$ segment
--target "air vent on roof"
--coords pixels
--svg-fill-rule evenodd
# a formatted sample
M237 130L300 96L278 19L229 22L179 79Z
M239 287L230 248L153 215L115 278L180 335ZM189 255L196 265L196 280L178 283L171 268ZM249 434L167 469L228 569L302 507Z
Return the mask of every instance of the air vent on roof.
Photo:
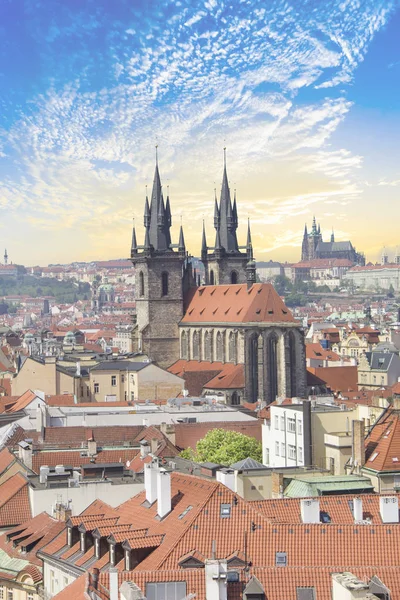
M229 290L229 288L228 288L224 291L224 295L226 295Z
M230 309L230 306L225 312L226 315L229 311Z
M210 295L213 295L215 291L215 287L214 287L211 292Z
M218 306L213 312L214 315L217 311L218 309Z
M261 309L257 309L259 310L256 310L256 314L260 314L261 313Z

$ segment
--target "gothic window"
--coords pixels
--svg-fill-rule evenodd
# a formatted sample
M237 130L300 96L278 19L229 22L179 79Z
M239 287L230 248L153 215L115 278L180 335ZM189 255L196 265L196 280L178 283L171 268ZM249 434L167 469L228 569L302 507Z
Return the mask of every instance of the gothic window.
M296 394L296 355L295 336L293 332L289 332L289 358L290 366L289 364L290 372L290 390L292 398Z
M237 284L238 280L238 275L236 271L232 271L231 274L231 284Z
M231 405L235 406L240 404L240 397L236 391L235 390L232 394L231 399Z
M205 360L210 362L213 360L212 355L212 337L210 332L206 331L204 338L204 358Z
M259 373L258 372L258 357L259 351L258 336L254 334L249 340L249 385L250 392L248 401L252 403L256 402L258 399Z
M193 335L192 345L193 347L193 351L192 356L193 360L200 360L200 337L199 332L195 331Z
M214 271L212 269L210 272L210 285L214 285L215 283Z
M168 294L169 277L167 272L163 272L162 275L162 296L167 296Z
M144 275L142 271L140 271L139 276L139 294L140 296L144 296Z
M229 362L237 363L237 337L236 333L232 332L229 335Z
M268 340L268 366L270 401L275 401L278 393L278 374L277 345L278 341L275 335L271 335Z
M188 336L186 332L187 331L183 331L181 335L181 355L182 359L188 359Z
M224 362L224 343L223 336L220 331L217 333L216 342L216 360L219 362Z

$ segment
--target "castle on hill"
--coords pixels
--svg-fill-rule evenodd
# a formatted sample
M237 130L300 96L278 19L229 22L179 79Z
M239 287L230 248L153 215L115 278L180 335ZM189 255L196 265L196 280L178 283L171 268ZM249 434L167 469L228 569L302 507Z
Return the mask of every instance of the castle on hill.
M316 259L345 259L349 260L354 264L361 265L365 265L365 258L362 253L358 253L350 241L336 241L333 230L329 242L324 242L322 236L320 225L317 226L315 216L314 216L310 232L308 232L307 225L305 225L302 244L301 261L308 261Z

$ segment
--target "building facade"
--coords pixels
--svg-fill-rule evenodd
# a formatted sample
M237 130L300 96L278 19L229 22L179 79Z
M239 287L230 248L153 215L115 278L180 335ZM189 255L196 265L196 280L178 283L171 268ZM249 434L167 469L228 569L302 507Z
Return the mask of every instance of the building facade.
M320 225L317 226L315 217L314 216L311 230L309 233L306 224L305 226L302 244L301 261L308 261L318 259L345 259L350 261L354 264L365 265L365 258L362 254L357 252L350 241L336 242L333 230L329 242L324 242L322 236Z

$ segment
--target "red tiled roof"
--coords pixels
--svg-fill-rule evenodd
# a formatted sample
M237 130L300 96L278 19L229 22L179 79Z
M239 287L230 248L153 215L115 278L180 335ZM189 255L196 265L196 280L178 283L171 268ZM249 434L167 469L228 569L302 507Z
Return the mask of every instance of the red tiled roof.
M7 410L6 408L6 412L10 412L11 413L16 412L25 408L36 398L36 394L30 390L28 390L18 398L18 400Z
M10 451L8 448L3 448L0 452L0 475L7 469L16 461L15 457Z
M311 359L316 359L334 361L340 361L341 357L336 353L330 350L325 349L318 343L308 343L305 345L306 351L306 358Z
M70 394L61 394L59 395L46 395L45 398L46 404L50 406L67 406L74 405L74 395Z
M185 379L189 393L194 396L200 396L203 388L222 389L235 389L244 387L244 367L242 364L202 361L180 359L173 364L168 370L172 373Z
M358 390L358 377L357 366L336 366L334 367L308 367L307 370L318 377L323 380L330 389L335 392L345 392L349 390Z
M389 408L380 420L376 423L371 432L366 439L366 458L365 467L374 471L381 472L386 472L400 471L400 414L398 410Z
M271 284L265 283L258 283L253 285L248 289L247 284L208 286L202 286L191 291L188 305L181 323L212 323L216 322L231 323L265 322L284 323L295 323L293 316Z
M83 426L63 427L53 427L45 428L43 443L38 441L40 434L34 430L23 430L22 439L30 438L33 439L35 445L51 445L60 448L76 448L80 447L82 442L88 439L87 435L88 431L93 432L95 440L101 445L107 446L120 445L124 442L133 441L136 437L143 429L143 425L136 425L132 426L100 426L89 429Z
M17 473L0 485L0 528L9 527L26 521L32 517L29 500L27 480L19 473Z
M39 474L40 466L45 465L49 466L66 465L76 467L91 463L92 457L88 456L81 456L82 450L70 451L39 451L33 454L32 461L32 470ZM124 464L128 461L133 460L138 453L138 449L133 449L125 448L123 449L117 449L99 450L94 460L98 463L113 463L120 462Z

